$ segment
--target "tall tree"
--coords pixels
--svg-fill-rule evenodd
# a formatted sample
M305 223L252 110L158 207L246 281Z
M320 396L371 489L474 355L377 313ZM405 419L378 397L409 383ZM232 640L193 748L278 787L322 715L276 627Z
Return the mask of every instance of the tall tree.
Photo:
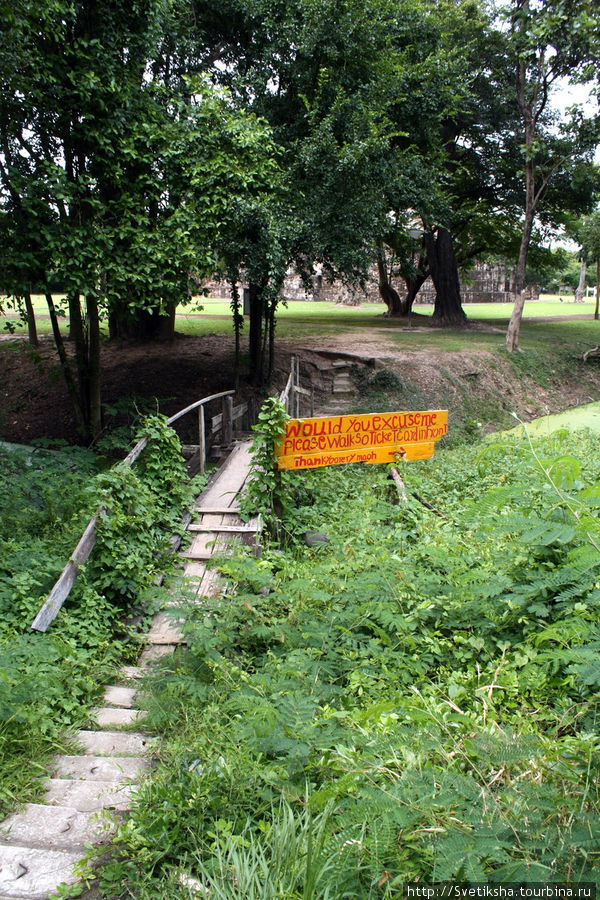
M272 208L278 212L248 221L249 232L237 234L238 245L250 256L241 260L250 280L250 345L255 381L270 367L259 362L259 347L271 347L277 294L287 267L293 263L308 279L314 263L321 263L325 277L359 277L369 264L368 241L373 239L384 213L379 194L372 189L387 141L387 122L376 99L377 68L389 47L389 33L401 17L398 4L385 0L348 0L344 3L282 0L230 0L217 7L206 2L195 5L195 65L210 72L212 78L228 86L237 105L266 117L282 150L282 176Z
M535 219L542 208L553 181L577 178L579 167L592 162L593 153L599 137L598 116L585 118L579 110L572 111L568 119L559 124L550 104L552 91L560 79L577 77L590 82L594 74L588 68L594 57L600 20L597 10L586 0L559 0L551 5L534 0L513 0L507 15L510 32L510 46L514 67L516 96L522 124L522 150L524 161L524 199L522 234L515 276L515 302L506 337L506 345L509 352L517 350L520 325L525 298L524 292L527 257ZM581 212L592 202L588 194L587 202L582 198Z
M175 303L187 297L190 273L207 274L215 268L214 248L236 196L263 190L270 180L272 143L267 125L234 109L226 94L205 81L176 79L176 91L162 76L156 84L149 75L163 32L165 5L159 0L140 0L133 5L116 4L111 0L42 0L36 5L20 0L6 10L5 27L0 34L0 204L15 240L14 259L23 261L29 253L29 275L46 294L57 348L82 439L93 440L101 426L100 321L107 314L114 328L128 329L129 324L171 322ZM51 290L58 282L67 293L74 354L68 352L59 328ZM11 291L22 275L13 264Z

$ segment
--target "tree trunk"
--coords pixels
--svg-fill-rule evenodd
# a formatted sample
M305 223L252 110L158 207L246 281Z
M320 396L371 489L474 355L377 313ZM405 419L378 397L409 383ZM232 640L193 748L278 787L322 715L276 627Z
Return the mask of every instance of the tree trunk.
M526 264L535 211L532 205L526 211L526 215L521 242L518 263L515 271L514 286L515 300L506 336L506 347L509 352L519 351L519 333L525 299Z
M436 293L433 320L436 324L444 326L461 326L466 324L467 319L462 306L457 264L450 232L446 228L438 227L436 237L433 232L427 232L424 236L430 270Z
M154 314L157 320L153 337L158 340L167 341L172 341L175 337L175 330L176 312L177 304L175 300L171 300L166 303L165 313L161 315Z
M60 331L57 314L51 293L47 292L45 295L55 344L59 358L62 373L72 405L75 417L78 432L83 435L85 431L85 419L80 396L67 355L62 335Z
M599 311L600 305L600 256L596 262L596 284L595 303L594 320L598 320L600 315Z
M275 345L275 337L276 315L277 299L272 299L269 304L268 315L269 345L267 381L270 382L273 372L274 367Z
M154 340L173 340L175 335L176 301L168 301L166 305L166 313L159 316L157 303L156 308L144 309L130 309L127 303L122 303L112 308L109 314L109 336L111 340L115 339L141 341Z
M262 382L262 339L263 317L263 290L261 286L256 283L249 282L249 307L250 311L249 334L250 376L255 385L260 385Z
M27 317L28 335L28 341L31 346L35 347L39 347L39 342L36 325L35 314L30 292L29 290L24 293L24 299Z
M581 264L579 282L577 287L575 291L574 300L575 303L584 303L584 296L587 266L585 257L581 259Z
M514 284L515 300L506 336L506 347L509 352L519 351L519 332L525 300L526 267L528 253L537 204L536 197L536 168L533 154L536 135L536 124L534 103L527 93L528 74L526 62L522 58L517 63L515 72L517 99L523 120L524 128L525 162L525 199L524 222ZM523 6L525 13L529 13L529 4L526 0Z
M387 306L387 315L390 317L399 317L406 314L406 310L398 293L393 287L390 282L387 270L384 247L382 242L378 240L376 248L376 256L378 272L378 288L380 296Z
M234 389L237 391L239 387L240 346L240 333L244 320L243 315L240 309L240 298L237 279L234 275L230 277L231 293L231 306L233 317L235 343L234 366Z
M408 315L411 311L419 291L426 280L429 273L425 274L420 273L412 277L407 278L405 281L407 289L407 294L404 302L406 307L406 312Z
M88 438L94 440L101 432L101 378L100 355L100 327L97 298L92 294L88 294L86 298L86 305L88 328L88 371L87 384L88 392L86 397L88 414Z

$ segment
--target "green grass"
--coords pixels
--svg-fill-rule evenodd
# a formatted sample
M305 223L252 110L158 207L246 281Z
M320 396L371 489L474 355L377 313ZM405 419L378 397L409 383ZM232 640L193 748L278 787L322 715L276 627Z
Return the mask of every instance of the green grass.
M406 329L407 321L384 318L385 304L377 303L354 307L327 302L293 301L279 307L277 321L277 333L279 337L291 339L307 337L333 330L376 327L392 332ZM179 307L175 328L180 332L192 335L232 333L229 303L226 299L204 298L194 298L193 304ZM548 296L541 301L526 303L524 311L524 320L541 317L593 316L594 308L593 299L577 305L570 301L561 303L557 296ZM465 304L465 311L469 320L496 324L500 327L505 327L511 314L512 304L480 304ZM51 332L45 299L42 295L33 295L39 334L47 334ZM430 317L433 311L432 305L418 305L414 307L413 328L423 324L419 317ZM13 314L5 319L5 324L10 323L18 333L24 333L27 328ZM68 324L68 317L61 317L60 321L63 328ZM65 298L56 296L57 305Z
M384 467L342 466L283 476L289 502L284 520L287 543L259 559L243 555L220 561L234 591L186 608L186 647L164 661L155 678L147 725L160 735L160 764L140 789L129 821L118 831L116 852L102 874L104 896L176 900L183 882L222 900L401 898L405 882L600 881L600 722L598 504L600 464L596 438L582 433L544 440L533 455L527 443L504 437L502 444L444 449L429 461L401 466L409 498L401 503ZM308 529L326 532L329 542L308 548L302 536ZM415 491L442 515L417 502Z

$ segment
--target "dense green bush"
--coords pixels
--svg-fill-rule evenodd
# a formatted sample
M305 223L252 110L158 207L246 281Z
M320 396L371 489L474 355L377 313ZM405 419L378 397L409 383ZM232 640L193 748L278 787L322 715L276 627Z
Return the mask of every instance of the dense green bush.
M134 814L118 835L117 857L103 873L106 894L147 898L179 896L187 883L220 898L398 897L403 881L455 880L502 881L600 880L600 665L600 561L598 521L600 462L595 436L558 434L535 448L513 441L438 453L434 460L403 467L410 502L400 503L383 467L341 467L287 475L289 491L306 503L288 514L287 531L326 530L330 542L309 548L301 541L281 551L223 561L222 569L237 584L236 595L187 609L188 652L177 654L160 670L150 722L164 735L162 767L139 795ZM437 514L416 499L413 491L437 510Z

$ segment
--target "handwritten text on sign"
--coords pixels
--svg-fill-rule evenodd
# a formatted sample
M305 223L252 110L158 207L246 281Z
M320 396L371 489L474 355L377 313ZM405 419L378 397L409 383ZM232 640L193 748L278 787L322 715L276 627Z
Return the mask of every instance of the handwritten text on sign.
M296 469L332 465L351 462L380 463L394 462L398 455L409 460L424 459L433 456L435 442L447 433L448 410L431 410L427 411L411 411L288 420L285 434L277 450L278 465L280 469Z

